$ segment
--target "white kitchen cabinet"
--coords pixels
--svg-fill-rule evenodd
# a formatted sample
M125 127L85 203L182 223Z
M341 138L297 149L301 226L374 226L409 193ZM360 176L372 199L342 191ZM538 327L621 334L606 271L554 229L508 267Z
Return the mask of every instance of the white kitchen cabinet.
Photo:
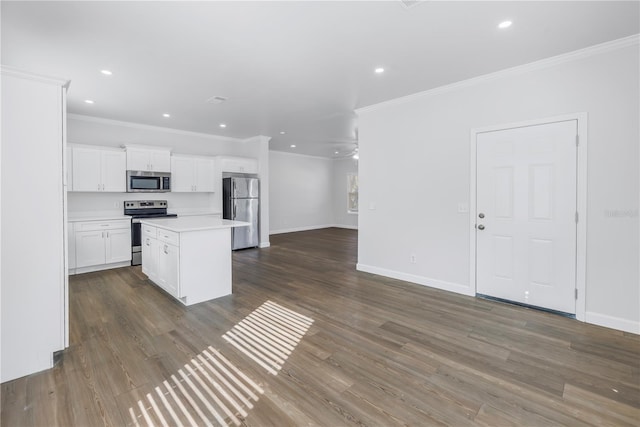
M125 153L119 150L112 150L99 148L74 146L72 156L72 191L95 192L126 192L126 160Z
M126 147L126 169L134 171L171 172L171 156L169 150L146 149L140 148Z
M172 192L215 192L215 159L210 157L172 155L171 160Z
M246 226L247 223L223 220L209 216L193 216L167 219L158 219L142 220L143 245L142 250L142 271L148 275L149 279L185 305L190 305L231 294L232 286L231 227Z
M130 220L118 220L114 221L95 221L77 222L75 225L75 241L76 259L75 268L79 269L85 267L100 266L104 266L117 263L130 262L131 258L131 229Z
M72 221L67 224L67 266L68 270L72 270L76 268L76 258L75 235L75 225Z
M236 157L224 156L218 156L217 161L220 172L240 173L244 173L257 174L259 171L258 164L258 160L253 158Z
M73 166L72 155L73 151L71 147L66 147L66 156L65 173L67 174L66 178L67 186L67 191L73 191Z
M164 242L158 241L158 267L157 272L159 280L158 284L162 287L169 293L174 296L179 296L179 247L175 245Z
M150 277L158 277L158 265L159 259L158 246L158 242L157 238L144 234L145 226L143 226L142 249L142 272ZM153 229L154 233L155 229Z
M179 286L179 238L177 234L166 230L159 229L143 224L142 227L142 271L158 285L173 296L177 298L181 297Z

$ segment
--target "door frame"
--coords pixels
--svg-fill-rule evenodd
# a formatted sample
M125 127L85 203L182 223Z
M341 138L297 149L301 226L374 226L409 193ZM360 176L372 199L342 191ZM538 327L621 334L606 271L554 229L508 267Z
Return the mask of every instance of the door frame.
M470 129L470 178L469 223L470 237L469 241L470 249L469 265L470 279L470 290L477 295L476 257L477 253L476 239L477 199L477 135L483 133L573 120L577 121L578 142L577 157L577 195L577 206L578 218L576 240L576 286L577 292L575 316L577 320L585 321L586 303L586 261L587 217L587 149L588 145L587 124L588 116L587 112L581 112L519 122L495 125Z

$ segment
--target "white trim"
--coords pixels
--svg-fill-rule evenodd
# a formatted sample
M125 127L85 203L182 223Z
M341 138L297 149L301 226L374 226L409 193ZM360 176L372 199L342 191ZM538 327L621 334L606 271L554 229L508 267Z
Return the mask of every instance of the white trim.
M190 131L144 124L116 120L76 114L69 114L66 116L70 119L87 122L125 127L135 129L163 132L179 135L190 136L208 139L211 139L222 142L243 142L247 139L242 139L222 136L211 134Z
M357 263L356 268L359 271L370 273L382 276L388 277L429 287L439 289L469 296L475 296L475 290L468 286L456 283L439 280L392 270L390 270L373 266Z
M23 70L9 66L4 65L0 65L0 73L3 75L11 76L34 81L61 86L67 90L70 84L70 80L62 78L49 76L38 74L33 73Z
M579 145L577 151L577 210L579 217L576 238L576 287L578 294L576 301L576 320L585 321L586 303L586 265L587 213L587 123L588 117L587 113L575 113L564 115L506 124L470 129L470 200L469 231L470 229L469 245L470 287L476 292L477 288L476 267L476 236L475 229L477 213L476 208L476 179L477 169L476 165L477 153L476 142L478 134L488 132L567 121L576 120L579 140Z
M602 314L593 312L586 312L586 322L596 325L614 329L636 334L640 334L640 321L633 321L625 319Z
M297 232L304 231L308 231L333 227L333 225L329 224L325 224L323 225L317 225L298 227L285 229L275 230L270 230L270 235Z
M131 261L124 261L124 262L105 264L93 266L82 267L68 270L68 274L71 275L80 274L105 270L131 266Z
M306 231L330 228L339 228L357 230L359 227L355 226L340 224L326 224L324 225L320 225L306 226L287 229L273 230L270 231L270 235Z
M266 248L270 247L270 242L266 241L268 242L262 242L259 244L259 248Z
M363 107L355 110L356 114L366 113L390 106L402 104L418 99L435 95L499 79L506 77L525 73L551 67L568 62L583 59L595 55L601 54L636 45L640 43L640 35L636 34L627 37L599 44L578 50L502 70L453 83L402 97Z
M269 152L288 155L293 156L300 157L315 158L317 159L330 160L330 161L337 160L330 157L325 157L321 156L311 155L299 153L294 153L272 149L269 149Z
M345 229L358 230L358 226L349 225L341 224L335 224L330 227L335 228L341 228Z

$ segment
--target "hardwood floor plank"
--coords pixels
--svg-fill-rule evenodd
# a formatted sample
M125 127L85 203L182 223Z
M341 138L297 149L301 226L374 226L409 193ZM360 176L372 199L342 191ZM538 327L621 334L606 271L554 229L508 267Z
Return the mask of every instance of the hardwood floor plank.
M523 307L460 295L357 271L357 231L332 228L271 236L271 247L233 252L233 295L186 308L148 281L138 266L72 276L70 280L70 347L64 351L54 369L2 384L0 423L4 426L121 426L174 424L174 417L184 424L205 424L198 411L214 424L262 426L523 425L637 425L640 415L640 337ZM222 338L267 301L282 306L278 326L300 330L298 314L314 320L288 354L280 354L281 368L275 376ZM219 366L208 368L199 357L208 360L205 351L223 356L229 376ZM266 344L270 332L251 325L254 345ZM232 392L242 389L235 381L256 389L243 400ZM182 396L181 386L190 397Z

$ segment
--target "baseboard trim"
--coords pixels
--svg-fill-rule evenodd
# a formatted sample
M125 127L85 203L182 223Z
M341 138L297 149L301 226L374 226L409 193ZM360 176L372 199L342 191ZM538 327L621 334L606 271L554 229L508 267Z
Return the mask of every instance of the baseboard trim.
M268 242L262 242L259 244L259 248L266 248L270 247L270 242L266 241Z
M274 230L270 230L270 235L289 233L295 232L316 230L320 229L331 228L336 228L353 229L357 230L357 226L353 226L337 224L325 224L321 225L317 225L298 227L286 229Z
M358 228L359 227L355 226L340 224L333 224L332 227L345 229L358 230Z
M588 311L586 312L585 321L588 323L636 334L640 334L640 322L637 322L621 318Z
M68 274L71 275L87 273L111 269L124 267L131 266L131 261L126 261L124 262L116 263L100 265L84 267L72 269L68 269Z
M475 290L471 289L467 286L456 283L449 282L406 273L358 263L356 266L356 270L383 276L405 281L425 286L469 296L475 296Z

